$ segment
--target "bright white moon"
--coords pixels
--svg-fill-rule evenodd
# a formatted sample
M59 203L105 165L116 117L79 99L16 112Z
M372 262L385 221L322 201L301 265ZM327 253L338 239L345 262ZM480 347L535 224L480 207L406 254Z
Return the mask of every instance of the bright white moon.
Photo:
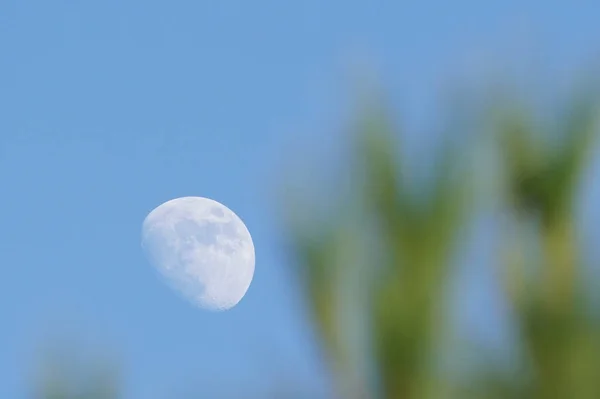
M251 235L239 217L227 207L213 200L200 197L184 197L168 201L154 209L144 220L142 230L142 246L150 261L165 278L169 285L194 304L207 310L218 311L230 309L242 299L250 286L253 277L255 265L255 254Z

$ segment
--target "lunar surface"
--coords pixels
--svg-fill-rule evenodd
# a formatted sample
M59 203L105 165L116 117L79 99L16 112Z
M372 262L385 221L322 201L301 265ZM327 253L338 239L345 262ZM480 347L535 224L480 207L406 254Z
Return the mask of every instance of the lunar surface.
M206 310L220 311L232 308L244 297L252 281L255 265L255 254L251 235L241 219L227 207L211 199L199 197L184 197L168 201L151 211L143 222L142 233L142 247L146 255L170 286L195 305Z

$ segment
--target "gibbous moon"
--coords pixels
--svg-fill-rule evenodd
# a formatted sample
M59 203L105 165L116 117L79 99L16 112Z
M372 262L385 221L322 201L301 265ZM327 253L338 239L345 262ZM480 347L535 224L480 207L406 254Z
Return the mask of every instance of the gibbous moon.
M165 202L150 212L143 222L142 233L142 246L147 257L165 279L170 286L195 305L207 310L220 311L232 308L244 297L252 281L255 265L255 253L251 235L242 221L235 213L225 206L211 199L199 197L182 197Z

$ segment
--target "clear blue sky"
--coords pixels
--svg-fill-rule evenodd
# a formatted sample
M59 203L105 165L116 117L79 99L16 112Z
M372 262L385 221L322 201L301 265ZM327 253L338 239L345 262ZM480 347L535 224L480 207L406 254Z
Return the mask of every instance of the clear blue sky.
M288 373L316 396L323 390L318 356L288 268L289 256L283 249L274 209L278 170L298 147L309 152L302 157L307 163L333 145L335 134L349 113L352 62L370 55L398 106L412 118L426 120L433 115L437 91L454 78L469 79L496 62L523 57L546 68L558 82L574 68L593 60L600 35L600 6L595 2L502 1L492 5L479 1L426 2L362 1L187 0L177 1L134 0L68 1L3 0L0 4L0 191L0 398L25 398L42 348L57 337L72 338L83 347L116 354L124 362L127 398L139 399L165 398L186 391L223 397L245 394L260 396L279 372ZM226 204L245 220L254 237L257 259L255 279L244 301L225 314L206 314L191 307L159 281L141 254L139 239L142 220L151 209L168 199L187 195L207 196ZM480 307L472 315L488 314Z

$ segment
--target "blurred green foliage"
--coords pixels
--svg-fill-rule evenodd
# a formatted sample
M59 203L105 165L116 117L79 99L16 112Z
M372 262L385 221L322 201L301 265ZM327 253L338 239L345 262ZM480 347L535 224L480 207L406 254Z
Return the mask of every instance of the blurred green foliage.
M100 362L97 357L92 357L93 360L83 359L78 354L73 347L64 348L54 348L43 360L36 376L36 386L32 394L34 398L45 399L122 399L122 383L119 369L114 362Z
M531 260L524 255L523 241L505 237L505 256L501 268L506 296L518 334L521 356L507 372L491 362L465 381L456 381L444 375L438 366L448 324L444 307L454 251L463 229L474 215L473 209L480 196L471 179L465 154L478 147L444 142L433 166L434 176L418 187L410 170L402 167L396 139L398 135L389 119L376 108L367 113L359 125L357 154L348 173L363 180L355 185L353 195L364 198L349 213L343 197L337 207L344 210L343 217L361 215L361 222L355 225L334 219L324 235L324 224L319 221L289 224L293 244L301 260L302 276L311 305L335 374L339 376L340 396L398 399L427 398L600 398L600 332L581 283L581 260L574 217L575 196L595 143L598 112L596 98L586 93L567 102L564 112L549 114L540 122L532 110L513 98L492 107L481 135L491 134L499 158L505 197L498 212L510 219L513 231L525 231L526 226L535 226L535 235L526 242L539 243L539 259ZM354 367L347 364L351 348L342 346L349 327L340 321L338 301L348 299L333 295L342 283L341 275L356 272L353 262L373 276L354 285L355 292L366 289L369 293L365 311L370 334L375 381L351 384L358 377L346 374ZM346 256L357 251L357 243L364 243L370 256L366 261ZM527 276L528 261L539 265L533 278Z

